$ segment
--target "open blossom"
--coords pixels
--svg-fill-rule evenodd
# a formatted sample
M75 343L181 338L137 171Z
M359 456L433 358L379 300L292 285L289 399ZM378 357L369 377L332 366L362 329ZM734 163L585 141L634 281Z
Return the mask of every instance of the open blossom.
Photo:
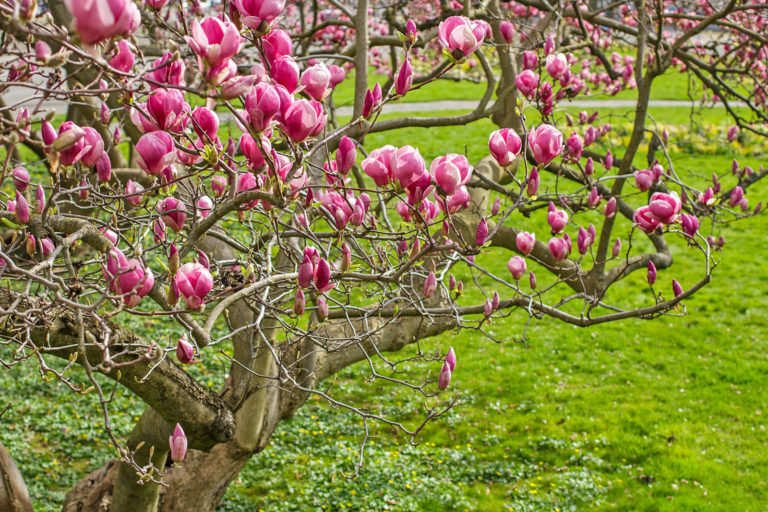
M633 218L634 222L638 224L639 228L647 233L652 233L662 224L653 214L648 206L642 206L636 210Z
M285 0L234 0L234 4L240 13L241 17L241 22L246 26L260 33L264 33L275 18L279 17L285 6Z
M145 295L150 292L154 284L154 279L151 269L143 266L138 259L127 259L119 249L112 248L107 257L107 262L102 270L110 292L122 296L125 304L129 307L135 307Z
M539 75L535 74L531 69L525 69L517 75L515 82L517 88L522 94L531 99L535 96L539 83Z
M489 149L492 155L501 166L508 166L520 152L522 146L522 142L520 138L514 130L507 128L503 128L495 131L490 135L489 142Z
M441 22L438 28L438 34L440 45L450 53L454 59L459 60L474 53L482 44L484 38L488 31L488 27L486 22L479 20L471 20L462 16L452 16Z
M185 204L174 197L168 197L157 203L157 207L162 219L168 227L171 227L174 231L178 232L183 229L187 215Z
M450 195L460 186L464 185L470 180L472 173L472 168L465 156L452 153L437 158L431 163L430 172L433 175L438 186L442 188L446 195Z
M244 103L245 109L248 115L248 121L255 131L260 132L268 129L274 117L280 111L280 98L275 87L268 83L264 82L260 82L253 87L250 92L245 98Z
M86 133L84 129L80 127L71 121L66 121L59 127L58 135L53 144L54 149L60 152L60 163L65 166L70 166L78 162L87 151L84 138Z
M65 5L72 15L75 21L74 27L84 44L93 45L115 36L122 35L129 35L136 31L140 23L140 12L132 0L64 0Z
M648 206L651 213L661 224L670 224L676 221L682 207L680 199L675 191L669 194L658 192L652 195L651 200Z
M193 18L189 28L190 36L184 37L196 54L212 68L220 65L237 54L244 44L244 40L235 25L229 21L213 17L206 17L200 22L197 18Z
M184 61L181 59L173 60L174 54L170 52L165 52L163 56L153 61L151 67L151 71L147 73L147 77L162 84L181 86L185 85L184 79L185 69ZM150 87L153 89L159 88L155 84L149 83Z
M391 154L391 158L390 167L393 179L398 181L401 187L405 188L426 173L426 166L424 160L418 150L410 145L395 149Z
M387 145L370 152L368 157L360 163L364 173L374 180L374 183L379 186L386 186L392 177L391 164L393 153L398 149L393 146Z
M555 79L559 79L565 73L568 68L567 60L565 55L561 53L556 54L551 54L546 57L545 67L549 75Z
M213 286L213 279L209 270L203 264L196 262L183 264L179 269L174 278L175 283L188 308L193 310L197 310L204 304L206 295L210 292Z

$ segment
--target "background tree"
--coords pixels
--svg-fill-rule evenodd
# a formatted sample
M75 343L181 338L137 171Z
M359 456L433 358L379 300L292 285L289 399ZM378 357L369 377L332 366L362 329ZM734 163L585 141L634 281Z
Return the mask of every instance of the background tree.
M278 424L314 395L360 415L366 432L370 421L384 422L415 438L428 422L449 411L456 399L442 393L462 366L453 351L398 360L388 353L451 329L484 330L493 317L515 312L528 321L547 316L582 327L635 317L650 319L679 310L680 302L709 282L716 261L712 252L724 246L718 225L751 214L746 191L766 174L736 165L706 183L689 181L667 150L667 131L646 117L653 81L672 67L689 73L705 101L720 101L735 121L729 139L745 132L764 135L766 67L764 3L642 2L637 5L529 2L501 3L317 3L237 0L204 10L198 3L124 0L54 1L40 11L32 1L0 1L4 77L0 87L24 87L31 96L31 109L12 102L0 107L6 234L2 248L0 310L4 365L37 364L43 377L62 381L76 394L96 393L118 457L81 481L68 496L65 510L171 510L212 510L245 463L267 445ZM322 381L358 361L367 365L372 378L384 379L428 397L432 405L419 425L409 426L336 397ZM489 156L472 166L459 148L445 148L446 155L425 163L416 146L363 148L366 135L406 127L459 126L489 116L501 128L489 135ZM448 117L380 116L388 106L420 88L462 79L485 82L487 90L472 112ZM586 112L577 120L559 113L557 105L597 90L612 94L636 86L638 93L633 128L624 147L606 147L611 126ZM672 265L667 236L684 237L701 268L701 281L653 288L657 270ZM148 405L126 441L110 427L110 402L117 388L102 376L129 389ZM652 292L645 307L635 308L608 290L636 269L647 273ZM189 364L222 350L232 362L216 392L204 387ZM466 303L452 271L467 266L486 303ZM333 91L354 68L354 96L351 118L335 106ZM146 340L135 334L135 323L148 317L157 323L157 334ZM66 121L45 107L56 100L70 104ZM390 72L391 80L369 87L370 70ZM550 233L534 230L532 220L546 217ZM508 274L490 270L499 257L507 261ZM85 382L71 367L85 368ZM417 382L403 371L422 372ZM63 371L51 358L68 361Z

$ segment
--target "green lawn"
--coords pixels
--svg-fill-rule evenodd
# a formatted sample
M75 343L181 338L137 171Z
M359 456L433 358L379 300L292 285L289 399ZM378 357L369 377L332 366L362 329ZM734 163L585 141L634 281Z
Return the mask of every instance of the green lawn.
M687 316L670 316L653 321L630 321L589 329L578 329L549 320L531 322L526 346L515 342L527 318L520 312L494 320L488 331L504 342L497 344L469 330L422 341L420 349L428 353L454 346L459 362L448 392L428 400L380 381L368 381L365 366L352 367L333 380L333 396L414 426L423 416L425 405L441 404L458 393L461 404L447 416L429 424L413 446L390 428L373 425L359 476L350 479L364 433L358 418L313 399L279 428L270 447L252 460L227 493L222 511L391 510L395 511L598 510L764 510L768 487L766 418L768 405L768 321L763 309L768 301L768 275L763 268L761 252L767 232L764 216L729 225L725 232L728 242L711 284L685 303ZM44 384L31 365L0 371L0 387L10 408L2 417L2 438L24 473L40 512L57 510L68 487L111 455L94 395L78 400L61 384ZM698 132L676 131L687 139L673 147L677 171L702 176L729 170L732 157L757 169L767 150L747 138L736 150L716 142L727 127L720 110L703 114ZM451 151L466 152L472 161L485 156L491 123L484 121L461 128L404 131L367 137L368 150L385 143L417 145L426 159ZM671 244L677 265L660 273L656 290L670 296L672 277L689 287L701 277L700 261L678 240ZM653 296L639 273L616 286L608 299L624 308L650 304ZM125 437L141 410L139 402L120 390L113 405L114 429ZM226 367L224 357L206 352L206 366L193 369L209 386L218 386ZM505 272L506 253L490 251L477 259L497 273ZM611 143L620 143L626 114L613 109L601 114L615 126ZM651 112L678 125L687 122L687 108ZM439 371L439 363L413 365L405 374L416 379ZM468 284L462 304L477 303L483 299L470 285L471 276L457 273ZM752 205L766 196L768 185L763 184L748 193ZM149 320L131 327L147 333L155 326ZM525 221L543 235L542 218ZM0 345L0 359L11 360L10 350ZM626 237L630 224L623 223L616 233ZM538 272L540 287L548 282L545 274ZM416 347L408 347L398 356L407 357Z

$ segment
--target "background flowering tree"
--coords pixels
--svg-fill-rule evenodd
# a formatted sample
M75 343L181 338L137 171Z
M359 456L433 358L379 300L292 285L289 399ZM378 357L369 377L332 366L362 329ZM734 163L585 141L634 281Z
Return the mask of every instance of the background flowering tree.
M760 211L748 203L747 189L766 174L735 164L709 182L690 182L667 150L667 130L646 118L653 81L672 67L691 74L706 100L721 102L734 119L729 141L746 132L765 134L766 54L765 3L644 2L637 5L493 1L485 5L425 2L393 4L235 0L204 11L196 2L109 0L49 1L47 11L28 0L1 0L3 90L11 85L25 88L32 102L0 105L0 134L4 144L2 221L7 228L0 254L0 330L5 368L36 363L45 379L61 380L76 394L96 393L118 457L84 479L67 497L67 509L90 510L212 510L244 464L267 445L278 424L314 395L360 415L364 425L379 420L413 437L454 405L455 397L442 393L462 364L452 349L398 361L387 353L451 329L484 329L494 316L516 313L524 323L546 315L582 327L634 317L651 319L671 312L711 279L722 223ZM332 394L322 381L362 360L372 375L429 397L433 405L415 427L373 413ZM458 126L490 116L500 129L488 134L488 158L471 163L458 147L427 163L416 146L363 148L366 135L407 127ZM486 91L472 112L448 117L381 117L390 103L447 78L486 82ZM613 94L637 87L636 117L626 145L609 148L604 143L612 129L597 112L574 119L557 111L558 104L597 91ZM148 406L126 441L110 427L110 401L115 389L102 375L136 393ZM657 271L673 264L666 237L683 237L701 268L700 282L655 284ZM634 309L608 289L636 269L646 272L652 290L644 307ZM231 360L218 391L203 387L188 365L221 351ZM336 109L333 91L355 69L352 117ZM468 272L487 298L483 304L463 301L458 272ZM3 480L10 502L23 511L23 484L10 477ZM135 334L135 322L149 318L156 322L156 333L146 339ZM46 108L53 100L70 103L66 119ZM370 87L370 71L389 72L391 79ZM401 375L402 365L422 371L418 383ZM0 453L3 475L16 476L9 459ZM75 364L85 368L85 380L71 369ZM525 341L524 325L515 339Z

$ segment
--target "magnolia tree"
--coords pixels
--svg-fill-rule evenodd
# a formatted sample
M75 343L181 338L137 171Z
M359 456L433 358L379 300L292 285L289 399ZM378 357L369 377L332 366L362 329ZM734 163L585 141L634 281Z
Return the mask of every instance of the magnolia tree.
M461 354L412 351L402 360L388 353L449 330L472 329L483 333L491 318L514 313L521 321L514 341L524 341L528 321L547 316L581 327L630 318L651 319L680 310L679 303L710 281L715 251L724 245L719 225L760 211L747 201L748 188L766 174L739 165L694 183L695 169L676 168L663 121L647 116L654 79L671 70L687 73L706 101L720 104L733 119L727 140L766 133L767 4L757 1L548 2L544 0L417 2L225 0L212 8L182 0L48 0L46 8L31 0L0 0L0 93L12 86L25 98L0 104L2 221L7 229L0 248L0 338L4 371L35 364L46 379L63 382L77 395L96 395L117 457L81 481L67 496L65 510L212 511L247 460L265 448L278 425L314 395L360 416L366 431L373 420L401 429L413 440L426 424L455 406L456 396L447 394L453 372L461 372ZM360 361L372 376L408 388L432 404L417 426L379 415L334 395L321 381ZM367 135L405 127L459 126L489 116L498 127L485 141L467 141L489 156L474 163L451 146L429 163L415 145L362 147ZM378 117L415 90L459 79L487 84L473 111L449 117ZM624 145L609 145L611 129L598 112L570 116L559 107L591 94L610 95L636 88L634 120ZM110 427L111 379L139 397L147 406L127 438ZM671 266L670 236L687 243L686 264L701 266L699 282L656 281L656 271ZM217 391L202 385L186 365L224 353L232 362ZM0 466L8 510L27 510L24 486L5 451ZM642 308L609 288L634 271L646 273L651 287ZM487 300L467 301L455 276L469 276ZM345 114L334 104L334 90L346 81L352 105ZM421 371L420 381L401 377L403 366ZM149 317L157 331L135 331ZM372 73L389 77L370 87Z

